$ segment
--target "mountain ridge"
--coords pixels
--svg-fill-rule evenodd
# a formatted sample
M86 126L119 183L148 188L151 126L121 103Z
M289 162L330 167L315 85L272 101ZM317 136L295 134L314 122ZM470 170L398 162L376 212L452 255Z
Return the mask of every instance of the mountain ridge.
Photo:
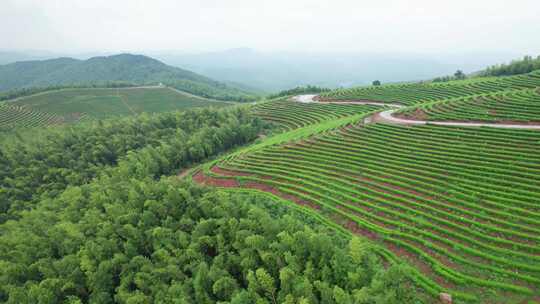
M182 68L170 66L149 56L124 53L115 55L93 57L83 60L68 57L62 57L44 60L21 61L0 66L0 91L23 89L27 88L66 85L96 84L120 81L140 85L163 83L190 93L207 97L230 100L247 98L251 93L242 88L238 88L212 79Z

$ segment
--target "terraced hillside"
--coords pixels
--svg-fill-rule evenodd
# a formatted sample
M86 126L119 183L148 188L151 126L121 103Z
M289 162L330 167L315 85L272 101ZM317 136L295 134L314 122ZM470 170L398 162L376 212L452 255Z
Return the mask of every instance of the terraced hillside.
M0 104L0 130L8 130L16 128L38 127L61 124L66 122L68 118L45 112L36 111L26 107L7 104ZM70 117L71 121L78 121L85 118L84 116L79 116L75 117Z
M33 127L54 124L79 122L81 118L104 118L114 116L132 115L145 112L154 113L186 109L196 107L221 107L231 105L231 103L212 100L187 94L170 88L162 87L141 87L137 88L111 88L65 89L40 93L16 99L12 101L4 102L1 109L0 124L4 129L10 129L14 127Z
M211 106L223 106L228 104L183 94L168 88L157 87L151 88L93 89L71 89L47 92L19 99L14 104L27 106L37 110L63 115L74 113L85 113L91 117L100 118L118 115L129 115L134 113L149 112L161 112L184 109L192 107Z
M321 94L321 99L344 100L367 100L380 101L392 103L400 103L404 105L412 105L426 102L452 98L457 98L472 95L505 91L505 90L531 88L540 87L540 71L536 71L528 74L506 77L475 78L459 81L454 81L443 83L417 83L390 85L363 87L337 90Z
M262 119L277 124L281 130L290 130L307 126L329 120L350 116L357 114L370 112L382 108L374 105L334 104L304 103L291 101L284 99L281 100L259 103L252 108L252 113Z
M425 120L442 121L477 121L500 122L540 123L540 88L531 89L513 90L489 94L477 95L469 97L439 101L420 105L419 109L407 110L399 115L406 118L420 118Z
M486 303L511 303L540 296L540 190L540 132L507 130L429 126L406 127L376 124L363 127L353 127L319 135L306 140L273 146L232 157L205 172L207 181L201 172L194 178L219 186L246 187L273 193L308 207L313 211L383 246L388 254L406 259L419 269L417 281L431 292L448 291L460 300L482 299L503 291L505 299L490 298Z
M192 178L199 183L248 191L260 191L293 203L331 227L370 239L380 254L392 263L404 260L415 267L414 277L417 284L436 297L441 293L450 293L456 302L507 303L532 303L540 300L540 132L534 130L540 121L540 71L524 75L495 78L481 78L443 83L394 85L334 91L322 94L318 99L333 104L276 102L258 105L252 112L269 121L278 122L286 132L202 167ZM353 115L346 107L369 105L351 104L373 101L409 106L401 110L391 109L379 115L372 114L383 109L373 105L362 115ZM386 118L396 110L400 118L434 121L446 125L407 125L407 120ZM328 113L313 119L307 119L326 105ZM473 127L475 121L496 123L485 127ZM336 114L346 118L334 123ZM505 127L515 127L532 129L499 129Z

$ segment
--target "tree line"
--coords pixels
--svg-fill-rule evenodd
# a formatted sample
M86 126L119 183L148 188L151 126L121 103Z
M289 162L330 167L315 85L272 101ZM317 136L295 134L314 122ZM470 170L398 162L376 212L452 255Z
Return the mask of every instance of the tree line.
M524 74L529 73L535 70L540 70L540 56L534 58L531 56L524 56L524 58L520 60L515 60L508 64L504 64L496 65L489 67L485 70L480 73L480 76L508 76L513 75Z
M437 77L432 80L432 82L438 83L439 82L447 82L455 80L463 80L467 78L467 75L461 70L457 70L452 76L448 75L447 76Z
M268 98L271 99L287 96L305 94L316 93L320 93L330 91L330 89L316 86L308 85L306 86L299 86L292 89L284 90L281 91L275 94L269 95Z
M228 110L198 109L181 112L150 114L142 114L138 116L84 123L69 127L48 128L43 130L33 129L12 134L5 134L0 140L0 187L0 222L16 217L23 210L29 209L38 201L55 197L68 186L87 183L108 167L116 166L119 160L124 159L134 162L137 166L130 168L136 172L144 172L146 166L156 166L161 168L155 175L170 174L187 164L199 161L235 146L244 144L254 139L262 130L265 124L257 118L250 116L246 108L234 107Z

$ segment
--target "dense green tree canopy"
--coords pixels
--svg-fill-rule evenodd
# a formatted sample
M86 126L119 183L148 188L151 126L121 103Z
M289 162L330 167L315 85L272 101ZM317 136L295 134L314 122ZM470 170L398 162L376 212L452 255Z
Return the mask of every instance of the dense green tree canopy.
M35 129L15 134L4 135L1 139L0 154L0 222L17 215L17 213L30 207L40 200L54 197L63 191L68 185L79 185L89 182L102 170L116 165L121 158L136 164L131 169L133 174L145 171L147 166L155 166L160 169L152 172L154 176L169 175L179 168L254 139L262 129L263 125L259 120L249 115L246 109L237 107L227 110L217 110L207 109L149 115L145 114L134 117L93 122L72 127L51 128L39 131Z
M492 66L488 68L480 73L481 76L507 76L512 75L525 74L540 69L540 56L534 58L531 56L526 56L520 60L515 60L508 64L504 64Z
M317 87L319 86L306 85L308 86L299 86L295 88L287 90L284 90L277 93L269 96L270 99L287 96L305 94L316 93L327 92L331 90L327 88Z
M332 236L317 228L310 228L275 205L271 211L258 207L271 204L262 197L253 195L229 194L215 190L199 188L170 179L128 178L120 169L87 185L70 187L55 199L44 201L17 221L9 221L2 225L3 234L0 238L0 301L8 303L307 303L404 303L412 301L413 291L408 289L407 267L397 265L385 271L376 256L358 239L347 245L345 240Z

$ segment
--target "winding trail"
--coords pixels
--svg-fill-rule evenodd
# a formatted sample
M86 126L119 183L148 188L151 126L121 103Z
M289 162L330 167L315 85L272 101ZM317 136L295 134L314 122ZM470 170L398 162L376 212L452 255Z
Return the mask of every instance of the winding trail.
M175 93L187 96L201 101L219 102L221 103L236 104L236 102L229 101L225 101L214 99L212 99L196 95L190 93L170 86L161 86L162 88L166 88L175 92Z
M470 127L487 127L513 129L529 129L540 130L540 125L516 124L491 123L473 122L458 122L436 121L415 120L409 119L398 118L392 115L398 110L404 107L403 105L369 101L347 101L343 102L335 101L325 101L321 102L314 99L317 95L308 94L310 95L299 95L291 98L296 101L306 103L318 103L323 104L327 103L336 104L353 104L376 105L391 107L393 108L375 114L370 117L374 120L372 121L378 122L405 125L436 125L447 126Z

